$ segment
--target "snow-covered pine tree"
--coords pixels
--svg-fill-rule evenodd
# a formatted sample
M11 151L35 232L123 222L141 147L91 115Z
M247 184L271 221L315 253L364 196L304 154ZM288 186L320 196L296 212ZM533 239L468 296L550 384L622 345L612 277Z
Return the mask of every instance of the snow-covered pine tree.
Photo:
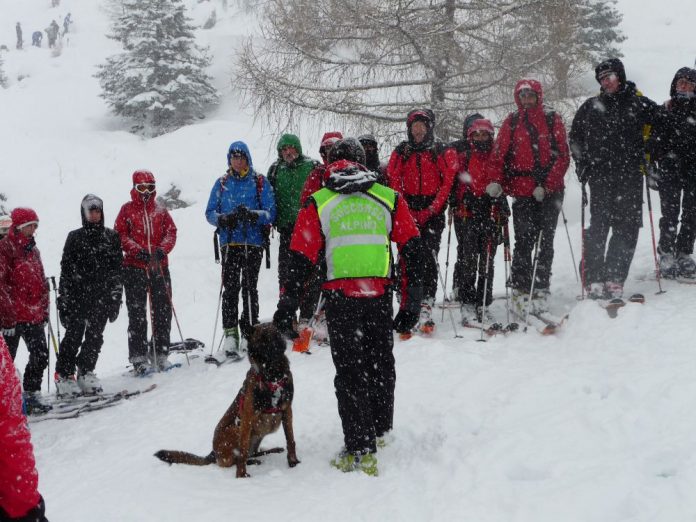
M121 42L124 52L108 58L96 75L103 89L102 95L116 115L135 120L134 131L156 136L176 129L203 115L205 107L218 103L218 94L205 70L211 62L206 49L196 46L194 31L181 0L124 0L122 4L123 9L114 22L111 37Z

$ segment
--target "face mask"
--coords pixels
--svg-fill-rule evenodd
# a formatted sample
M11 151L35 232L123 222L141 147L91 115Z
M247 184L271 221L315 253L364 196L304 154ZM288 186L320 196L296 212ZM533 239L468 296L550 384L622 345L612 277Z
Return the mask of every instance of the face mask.
M492 142L491 140L487 140L485 141L473 141L472 143L474 148L478 151L483 152L487 152L491 150L492 148Z
M691 99L695 97L696 97L696 93L692 92L683 92L677 91L675 94L675 98L684 99Z

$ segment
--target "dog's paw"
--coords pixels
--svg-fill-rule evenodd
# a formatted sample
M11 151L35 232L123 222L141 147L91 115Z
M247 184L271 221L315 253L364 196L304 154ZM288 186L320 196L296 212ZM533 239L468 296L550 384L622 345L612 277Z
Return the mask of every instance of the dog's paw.
M250 475L244 470L237 469L236 476L236 478L250 478Z
M288 454L288 458L287 459L289 467L294 467L301 462L297 457L296 455L292 455Z
M248 465L261 465L261 463L262 463L260 459L248 459L246 463Z

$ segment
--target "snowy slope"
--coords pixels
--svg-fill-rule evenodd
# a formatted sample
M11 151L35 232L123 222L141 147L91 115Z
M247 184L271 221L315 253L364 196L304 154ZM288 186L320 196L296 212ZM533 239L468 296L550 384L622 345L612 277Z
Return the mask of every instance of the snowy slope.
M166 466L151 456L162 447L208 453L214 425L236 393L246 371L244 364L217 369L204 365L199 357L180 370L151 378L159 387L150 394L77 420L43 422L32 426L40 483L51 521L262 520L287 520L656 521L694 520L696 471L694 403L694 288L666 282L667 294L655 296L656 282L637 280L649 274L652 260L647 216L627 288L647 294L648 304L627 306L614 321L592 302L577 303L578 290L564 229L557 229L553 307L571 315L565 329L556 337L542 337L532 330L479 343L476 331L459 329L464 339L455 339L447 316L432 339L395 343L398 374L394 442L379 454L380 478L338 474L327 462L343 443L333 390L333 368L329 351L318 347L311 356L289 353L296 384L295 431L301 465L289 470L283 454L266 457L263 466L250 468L251 480L237 480L229 469ZM255 164L264 171L273 159L274 130L255 123L231 87L234 48L253 28L253 20L231 8L225 15L219 2L191 2L197 22L205 19L209 8L217 7L219 25L200 36L212 48L217 85L226 97L221 107L206 120L154 140L141 140L108 114L93 76L94 66L118 47L105 37L109 24L99 1L62 0L60 9L49 9L50 2L0 1L0 40L12 49L3 56L11 88L0 92L1 192L8 194L10 206L33 205L42 220L37 237L48 275L58 275L61 249L68 231L79 226L79 202L84 194L92 191L104 198L107 223L112 223L120 205L128 198L131 171L142 166L154 170L160 189L175 181L194 206L172 213L180 233L171 261L175 306L185 334L211 343L220 272L212 260L211 228L202 216L213 180L222 173L227 145L240 137L250 144ZM628 73L648 95L661 101L677 68L693 63L694 48L686 45L694 25L694 8L686 1L621 0L628 40L624 46ZM143 387L150 382L127 378L126 313L108 328L97 370L108 390ZM75 30L58 57L27 45L31 30L40 29L71 11ZM570 173L565 208L576 257L580 251L579 190ZM274 268L261 274L261 317L271 317L277 297L274 241ZM14 22L24 24L26 51L14 51ZM322 128L302 135L305 147L312 152ZM502 257L498 256L495 292L503 292ZM267 445L283 445L282 433L273 435ZM494 312L504 318L503 301L497 299ZM20 347L19 366L24 367L27 351Z

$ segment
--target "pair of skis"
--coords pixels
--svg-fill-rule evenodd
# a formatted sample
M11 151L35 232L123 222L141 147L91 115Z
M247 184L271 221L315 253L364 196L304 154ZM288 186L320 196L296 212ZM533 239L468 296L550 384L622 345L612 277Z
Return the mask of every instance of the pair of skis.
M618 315L618 311L629 303L645 304L645 298L643 294L635 293L630 296L627 300L620 298L614 298L606 300L597 300L599 306L606 310L610 318L616 318Z
M113 393L103 393L95 395L82 395L71 398L62 398L56 397L54 401L48 402L53 408L45 413L37 414L32 414L28 416L28 422L33 423L49 420L56 420L76 418L86 413L96 411L114 406L121 402L149 392L155 389L157 385L153 384L144 389L131 391L125 390Z

